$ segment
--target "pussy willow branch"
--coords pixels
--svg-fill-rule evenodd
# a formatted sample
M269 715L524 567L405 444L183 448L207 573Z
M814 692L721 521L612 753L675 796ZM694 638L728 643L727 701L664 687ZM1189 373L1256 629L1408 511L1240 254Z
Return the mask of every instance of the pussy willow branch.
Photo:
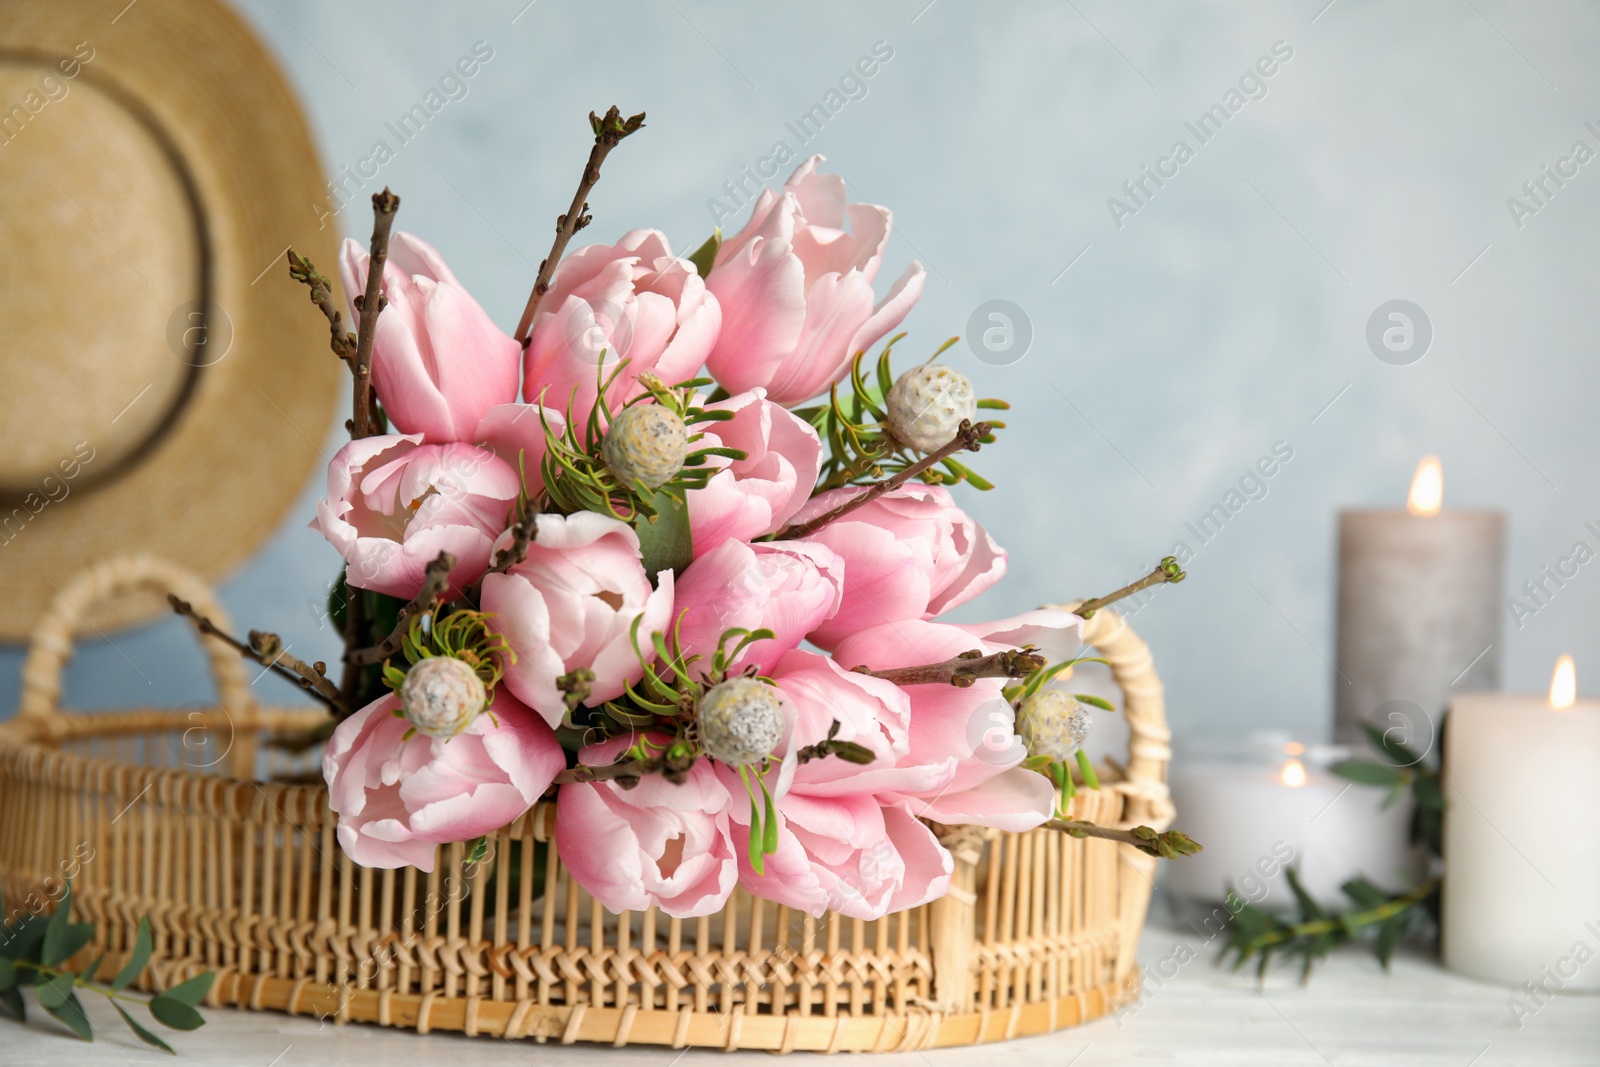
M1130 845L1148 855L1167 858L1193 854L1203 850L1203 846L1178 831L1158 832L1147 826L1138 826L1128 830L1106 827L1082 820L1057 819L1046 822L1044 826L1078 838L1092 837Z
M441 551L426 567L422 585L416 596L400 610L396 624L391 633L376 645L370 647L346 651L344 658L348 664L365 665L379 663L399 652L405 635L410 628L413 619L435 609L448 586L450 573L456 564L456 558L450 553Z
M554 785L559 785L613 780L621 778L639 778L663 769L663 762L660 758L619 762L608 765L594 766L580 764L558 773L553 780Z
M537 521L540 513L530 498L510 528L512 536L508 546L497 551L484 575L480 577L465 590L460 601L476 607L480 599L484 578L493 573L503 573L525 560L530 546L537 533Z
M308 287L310 298L328 321L330 333L330 348L354 373L358 338L345 329L341 312L334 306L330 280L318 272L310 261L301 256L291 247L287 251L291 277Z
M1074 613L1085 619L1090 619L1097 610L1156 585L1181 582L1186 576L1177 563L1174 557L1164 557L1150 574L1111 593L1101 597L1091 598L1075 609Z
M219 638L232 647L243 657L252 659L282 676L294 681L336 712L342 712L345 706L338 690L325 675L325 665L319 662L309 665L287 653L278 635L256 631L250 632L248 645L216 626L207 616L197 613L191 603L169 592L167 599L176 614L190 618L200 633Z
M1004 651L986 656L976 649L940 663L876 670L861 665L852 669L857 672L888 680L900 686L923 684L948 684L963 688L970 687L978 678L1020 678L1046 666L1046 659L1028 649Z
M550 286L551 278L572 236L592 220L587 213L587 197L599 180L601 165L614 147L624 138L643 126L644 112L623 120L618 107L612 106L602 119L591 112L590 119L595 135L595 142L569 210L558 218L555 238L550 252L539 268L535 284L519 321L515 337L519 343L526 344L540 302Z
M370 257L364 294L358 298L356 309L359 313L357 346L351 367L354 380L352 415L350 430L352 440L372 436L376 429L372 413L373 392L371 378L371 366L377 318L385 306L380 287L387 256L390 233L400 199L386 187L379 193L373 194L374 225L370 245Z
M952 440L886 479L875 483L849 498L837 507L802 523L786 526L773 537L778 541L803 537L902 485L955 453L963 450L977 452L981 447L980 440L992 432L993 426L986 422L973 423L964 419Z

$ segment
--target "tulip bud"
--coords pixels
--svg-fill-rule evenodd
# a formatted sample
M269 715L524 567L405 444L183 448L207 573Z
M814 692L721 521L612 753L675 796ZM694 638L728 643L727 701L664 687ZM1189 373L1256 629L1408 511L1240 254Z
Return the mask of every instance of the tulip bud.
M477 672L463 660L448 656L434 656L423 659L408 670L399 692L402 710L405 717L418 732L433 737L450 738L461 732L483 709L487 701L487 690Z
M727 680L711 688L701 699L698 709L699 737L701 748L708 756L732 767L738 767L756 763L770 755L782 738L784 721L777 689L753 678L740 677Z
M632 404L617 415L606 432L602 446L603 457L612 474L625 486L632 486L637 480L653 490L666 483L682 469L688 450L688 433L682 418L674 411L659 404L647 403Z
M1084 745L1092 721L1086 709L1068 693L1058 689L1044 689L1026 698L1017 715L1018 731L1030 755L1045 755L1059 762L1066 762Z
M887 404L889 429L895 438L903 444L924 453L930 453L949 443L956 435L963 421L975 420L977 410L975 393L969 380L957 371L939 364L923 364L900 374L888 393Z

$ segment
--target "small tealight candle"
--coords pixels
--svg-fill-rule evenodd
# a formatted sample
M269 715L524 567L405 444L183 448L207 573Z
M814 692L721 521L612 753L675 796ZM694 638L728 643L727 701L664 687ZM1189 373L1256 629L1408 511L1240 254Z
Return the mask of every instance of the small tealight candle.
M1386 791L1353 784L1325 769L1350 753L1346 748L1280 742L1269 747L1258 744L1253 759L1247 750L1235 748L1232 759L1175 760L1170 783L1181 828L1205 847L1202 853L1166 867L1167 888L1179 897L1202 902L1222 901L1230 889L1253 903L1287 906L1293 899L1280 871L1294 865L1305 888L1320 901L1336 905L1347 903L1340 886L1359 874L1385 889L1403 886L1416 866L1408 843L1409 801L1383 808Z
M1600 700L1577 700L1575 671L1571 657L1562 656L1554 673L1549 696L1468 693L1455 697L1445 732L1444 775L1445 792L1442 951L1445 966L1471 976L1520 986L1525 982L1571 990L1600 990L1600 836L1594 824L1600 813Z

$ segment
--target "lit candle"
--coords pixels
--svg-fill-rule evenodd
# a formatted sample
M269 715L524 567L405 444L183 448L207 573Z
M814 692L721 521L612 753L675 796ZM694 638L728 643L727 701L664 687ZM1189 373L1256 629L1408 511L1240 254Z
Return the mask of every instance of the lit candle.
M1434 721L1453 693L1497 688L1499 679L1504 520L1500 511L1442 511L1442 471L1437 457L1428 456L1419 464L1405 510L1348 510L1340 513L1334 740L1367 750L1361 726L1371 722L1423 753L1432 746Z
M1444 751L1445 815L1442 951L1447 968L1494 981L1575 990L1600 990L1600 986L1600 882L1600 726L1600 700L1578 700L1572 658L1563 655L1557 665L1548 698L1533 695L1465 694L1452 702Z
M1350 755L1347 748L1279 742L1251 753L1236 748L1232 760L1179 758L1172 764L1170 786L1184 831L1204 845L1204 852L1165 867L1168 889L1179 897L1209 903L1223 900L1230 888L1251 902L1286 907L1294 902L1281 872L1284 866L1296 865L1303 884L1317 899L1333 905L1348 904L1339 887L1349 879L1361 874L1383 888L1400 889L1416 871L1408 843L1408 804L1383 805L1385 790L1355 785L1328 772L1325 767Z

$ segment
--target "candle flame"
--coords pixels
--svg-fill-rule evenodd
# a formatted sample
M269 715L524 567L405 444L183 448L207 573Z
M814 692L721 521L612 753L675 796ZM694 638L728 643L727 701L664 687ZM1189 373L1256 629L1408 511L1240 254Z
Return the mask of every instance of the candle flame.
M1550 707L1556 710L1566 710L1572 707L1576 699L1576 681L1574 659L1569 655L1563 655L1558 658L1553 674L1548 698Z
M1437 515L1442 505L1442 467L1437 456L1429 455L1422 459L1417 468L1407 501L1407 509L1411 515L1426 517Z
M1297 788L1305 785L1307 780L1307 773L1303 763L1298 759L1291 758L1284 763L1279 777L1283 784L1292 788Z
M1304 754L1306 750L1304 744L1297 742L1289 742L1284 745L1284 751L1286 755L1293 756L1299 756Z

